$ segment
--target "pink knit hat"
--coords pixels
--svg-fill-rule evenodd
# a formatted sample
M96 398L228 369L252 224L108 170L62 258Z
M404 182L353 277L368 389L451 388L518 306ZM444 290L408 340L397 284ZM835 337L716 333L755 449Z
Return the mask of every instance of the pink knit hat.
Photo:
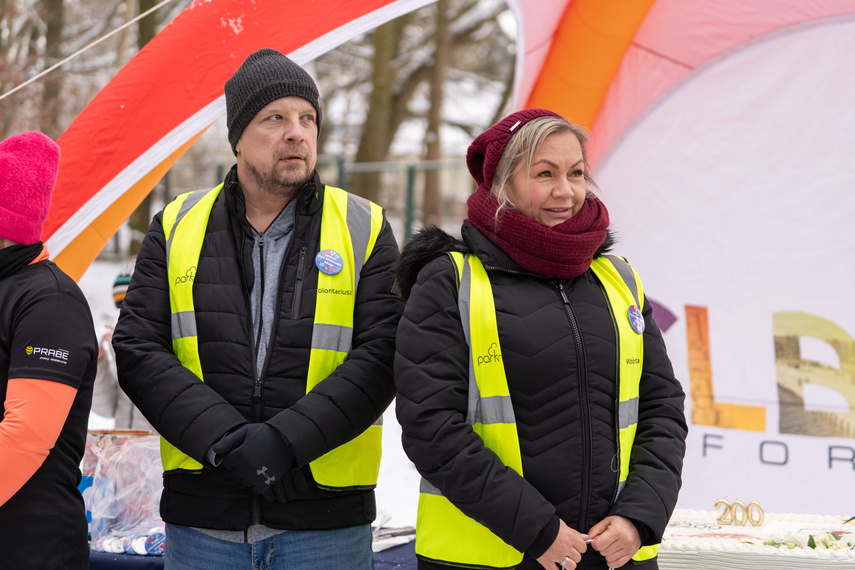
M525 109L509 115L478 136L469 146L466 158L468 168L475 181L479 186L484 185L488 191L491 187L496 168L502 156L505 147L514 133L527 122L538 117L550 116L561 117L552 111L541 109Z
M51 195L57 179L60 157L60 147L51 139L38 131L28 131L8 138L0 143L0 237L21 244L29 245L38 242L41 236L43 224L50 207Z

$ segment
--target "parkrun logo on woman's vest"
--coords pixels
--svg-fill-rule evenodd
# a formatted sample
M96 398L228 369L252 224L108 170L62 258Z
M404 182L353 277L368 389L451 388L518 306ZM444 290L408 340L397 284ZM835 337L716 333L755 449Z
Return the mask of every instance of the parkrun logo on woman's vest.
M175 285L188 284L188 283L192 285L194 281L196 269L196 266L192 266L186 271L184 275L178 275L175 280Z
M485 364L498 363L502 363L502 358L500 350L497 343L493 342L489 347L486 355L479 355L477 358L477 365L480 366Z

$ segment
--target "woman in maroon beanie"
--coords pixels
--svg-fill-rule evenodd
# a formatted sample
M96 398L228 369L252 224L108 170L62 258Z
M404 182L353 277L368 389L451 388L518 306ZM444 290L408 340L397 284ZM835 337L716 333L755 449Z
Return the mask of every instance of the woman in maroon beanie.
M606 206L592 193L584 131L549 110L531 109L513 113L477 137L468 149L467 164L477 184L459 240L433 227L416 234L402 252L398 277L407 305L398 329L396 362L397 416L403 428L403 446L422 476L416 543L419 568L619 568L631 562L654 570L659 542L678 498L687 429L683 411L684 393L675 376L638 275L623 258L607 254L613 245Z

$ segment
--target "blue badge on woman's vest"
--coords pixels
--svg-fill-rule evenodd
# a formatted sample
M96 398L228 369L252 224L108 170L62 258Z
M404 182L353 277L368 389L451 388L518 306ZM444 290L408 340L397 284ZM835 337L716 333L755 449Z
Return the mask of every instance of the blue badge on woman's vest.
M639 308L635 305L631 305L628 310L628 319L631 326L634 331L638 334L642 334L645 330L645 324L643 316Z
M315 259L316 265L320 271L331 276L338 273L343 269L343 257L337 252L330 249L319 251Z

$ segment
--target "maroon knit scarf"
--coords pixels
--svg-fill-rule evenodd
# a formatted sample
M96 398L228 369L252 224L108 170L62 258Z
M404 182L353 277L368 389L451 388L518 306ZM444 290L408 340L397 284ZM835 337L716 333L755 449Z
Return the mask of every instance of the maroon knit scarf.
M479 185L478 189L468 199L468 220L520 266L530 271L550 277L563 278L574 278L587 271L597 250L606 238L606 229L609 225L609 216L605 205L593 194L589 193L584 204L578 213L563 223L549 227L524 216L512 208L503 208L496 218L499 205L495 197L487 191L484 185Z

